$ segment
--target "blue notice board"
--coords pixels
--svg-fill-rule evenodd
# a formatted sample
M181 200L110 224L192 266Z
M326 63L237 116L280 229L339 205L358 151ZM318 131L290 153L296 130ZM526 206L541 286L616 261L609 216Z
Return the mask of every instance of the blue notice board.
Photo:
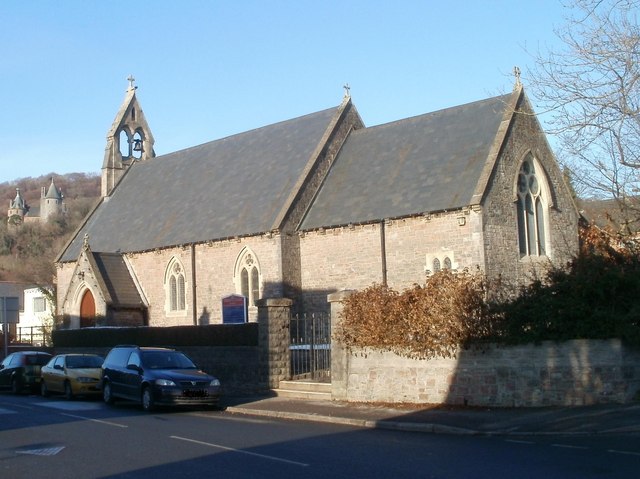
M245 296L233 294L222 298L222 312L223 324L239 324L247 322L247 299Z

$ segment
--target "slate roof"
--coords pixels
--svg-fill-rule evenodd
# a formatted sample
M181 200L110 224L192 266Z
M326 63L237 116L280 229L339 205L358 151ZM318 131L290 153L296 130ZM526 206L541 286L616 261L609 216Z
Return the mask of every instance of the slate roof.
M144 305L129 271L121 254L113 253L91 253L97 269L96 273L99 274L102 288L108 303L115 307L140 307Z
M497 137L499 128L513 95L509 94L352 132L343 146L311 207L300 226L302 230L323 227L362 223L423 213L455 209L470 205Z
M58 261L75 261L81 251L84 234L88 233L91 250L103 252L125 252L144 251L163 247L266 232L277 227L276 221L299 178L341 107L336 107L137 163L130 167L110 197L106 198L90 216L61 255Z
M52 177L51 183L48 189L45 197L48 199L52 199L61 200L62 196L61 192L57 188L54 183L53 179Z

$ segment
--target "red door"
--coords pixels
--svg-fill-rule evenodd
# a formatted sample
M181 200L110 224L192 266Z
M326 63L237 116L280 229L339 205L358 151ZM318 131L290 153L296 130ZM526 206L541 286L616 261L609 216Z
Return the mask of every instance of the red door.
M87 290L84 294L81 302L80 311L80 327L90 327L95 325L95 301L93 296L90 290Z

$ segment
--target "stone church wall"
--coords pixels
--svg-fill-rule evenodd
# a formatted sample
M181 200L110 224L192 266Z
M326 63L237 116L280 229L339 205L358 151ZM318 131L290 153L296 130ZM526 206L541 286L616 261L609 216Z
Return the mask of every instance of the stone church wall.
M302 283L304 295L304 308L308 310L328 310L326 299L328 294L343 289L363 289L375 283L383 283L383 271L381 229L384 228L384 241L386 254L387 284L394 289L401 291L415 284L424 284L427 272L432 268L433 260L437 257L444 268L444 257L450 258L453 269L483 267L482 228L482 216L474 211L464 212L460 211L386 221L383 226L379 223L305 232L301 236Z
M136 276L140 282L140 286L149 304L148 315L148 326L172 326L193 324L192 313L192 302L190 301L192 288L191 273L190 248L173 248L143 253L130 254L126 255ZM183 268L185 276L185 287L187 302L185 311L167 313L166 308L166 298L164 282L165 274L169 262L174 257L178 259Z
M497 161L489 187L484 206L485 239L487 262L487 273L492 276L500 275L519 284L524 284L531 280L533 275L543 274L550 262L556 265L564 265L578 251L578 218L576 208L565 184L562 174L536 117L532 115L515 115L515 120L507 136L505 145ZM548 209L550 242L547 246L549 256L537 258L521 258L519 253L516 202L516 181L523 160L529 151L542 164L552 192L553 206Z
M56 302L58 310L58 314L60 313L60 309L64 302L65 296L72 278L73 272L75 268L76 263L75 262L71 263L59 263L57 269Z
M261 277L261 297L281 297L280 235L262 235L245 238L203 244L196 247L197 293L198 324L217 324L222 322L222 298L228 295L240 293L239 284L234 281L234 274L238 258L245 248L249 249L259 269ZM249 321L257 321L257 310L255 306L249 306Z
M236 262L239 256L245 248L250 248L261 273L262 283L262 296L276 297L281 295L280 274L279 235L263 235L241 239L226 240L204 244L195 245L196 301L196 323L201 324L217 324L222 322L222 314L221 301L224 296L239 293L234 277ZM194 325L193 303L192 248L188 246L127 255L149 303L149 326ZM185 277L186 311L168 312L166 306L167 296L164 280L167 266L174 256L179 260L184 270ZM257 311L255 307L249 307L249 320L257 319Z

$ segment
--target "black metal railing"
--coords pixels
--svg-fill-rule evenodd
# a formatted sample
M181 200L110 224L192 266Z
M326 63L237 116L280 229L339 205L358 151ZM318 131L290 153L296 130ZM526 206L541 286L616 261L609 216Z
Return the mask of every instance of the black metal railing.
M303 313L291 317L290 330L291 379L307 379L320 382L329 382L331 367L331 322L329 313Z
M31 326L29 327L18 327L16 333L15 338L15 342L29 344L36 346L43 346L51 344L50 333L45 326Z

